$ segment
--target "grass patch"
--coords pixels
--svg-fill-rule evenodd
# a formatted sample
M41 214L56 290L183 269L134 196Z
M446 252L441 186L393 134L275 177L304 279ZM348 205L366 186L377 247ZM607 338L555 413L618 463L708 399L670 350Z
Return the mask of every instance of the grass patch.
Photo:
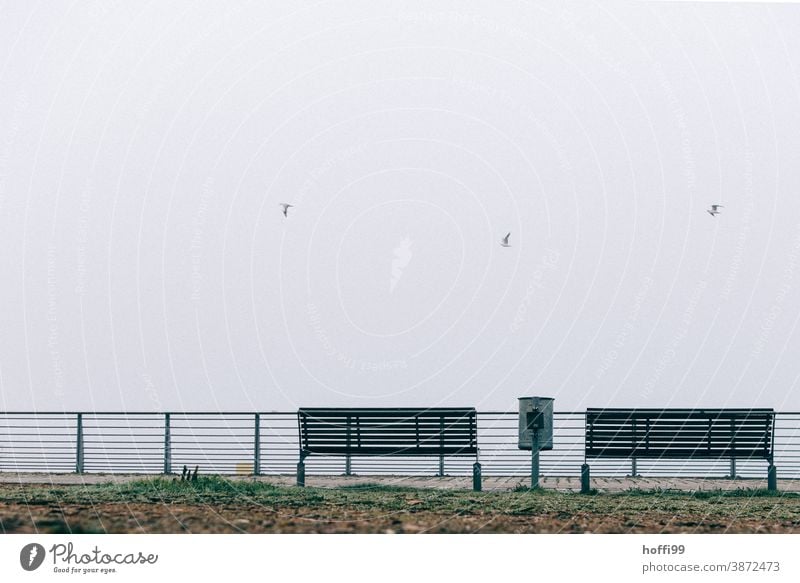
M274 491L277 487L269 483L256 481L233 480L217 475L199 476L195 481L181 481L177 479L163 477L139 480L114 485L116 488L134 493L144 491L153 491L181 493L192 492L208 493L239 494L243 493L252 494L262 493L266 491Z
M633 488L615 495L623 495L635 497L654 497L661 496L693 498L694 499L703 500L723 498L798 498L798 493L790 492L772 491L762 488L742 488L731 490L716 489L710 490L699 490L689 491L674 489L643 489Z
M182 481L167 477L155 477L127 482L90 485L49 487L43 486L11 486L0 488L0 502L38 506L87 505L108 503L115 504L193 505L219 507L254 507L278 509L348 509L360 512L409 513L430 512L446 515L482 514L499 516L581 514L609 514L646 512L673 515L698 511L704 515L739 515L753 505L755 500L782 509L795 518L800 514L800 495L757 489L684 491L664 489L649 490L637 489L612 493L598 493L595 489L589 495L538 488L533 490L521 483L512 490L499 492L474 492L470 490L434 489L371 483L330 488L280 486L257 480L234 480L214 475L198 476L197 481Z
M350 484L341 486L336 489L347 491L367 491L393 493L415 493L419 491L419 489L408 486L398 486L373 483L364 483L362 484Z
M522 483L518 483L511 491L515 493L531 493L541 495L547 495L558 494L558 492L554 490L550 489L546 489L541 487L532 488Z
M771 491L767 489L753 489L742 488L733 490L700 490L689 493L693 498L702 499L719 498L797 498L799 494L792 492Z
M311 530L320 524L362 532L376 524L375 531L395 530L395 524L427 524L448 533L452 521L463 520L466 529L490 527L502 532L536 531L548 523L557 533L586 530L625 532L634 529L655 531L682 529L690 533L702 528L725 532L743 522L772 525L786 533L800 530L800 495L757 489L684 491L663 489L584 494L546 489L531 489L520 483L514 490L482 492L468 490L419 488L372 483L331 488L281 486L258 480L239 480L209 474L188 482L166 477L145 478L129 482L66 486L28 485L0 485L0 531L17 531L35 515L39 532L92 532L109 526L105 518L110 513L125 517L136 514L136 522L124 522L115 531L124 532L159 515L175 522L175 517L205 516L186 528L194 532L206 527L201 520L219 520L236 512L249 525L280 522L281 526L262 526L279 532Z

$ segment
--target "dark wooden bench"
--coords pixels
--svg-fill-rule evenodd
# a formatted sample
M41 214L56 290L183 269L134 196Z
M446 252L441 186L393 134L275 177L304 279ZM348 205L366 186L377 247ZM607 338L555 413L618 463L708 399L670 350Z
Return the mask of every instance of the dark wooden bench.
M297 468L297 485L303 487L305 483L305 458L311 455L347 456L349 469L350 456L379 456L383 457L402 456L438 456L440 460L440 474L443 473L443 461L446 456L460 457L475 456L473 467L473 489L481 491L481 469L478 457L477 428L477 411L473 408L299 408L298 413L298 424L300 451L300 458Z
M762 459L768 461L768 486L770 490L776 490L776 472L773 463L774 431L774 409L604 409L590 408L586 410L585 433L585 460L581 474L582 492L588 492L590 479L588 461L592 459L623 458L633 460L632 475L636 476L635 459L731 459L731 477L735 477L735 463L737 459Z

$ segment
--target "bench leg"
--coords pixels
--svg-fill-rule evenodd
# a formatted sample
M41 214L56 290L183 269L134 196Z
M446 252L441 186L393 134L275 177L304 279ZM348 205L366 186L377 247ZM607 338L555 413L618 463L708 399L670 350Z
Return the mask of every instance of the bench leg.
M305 487L305 465L303 461L299 461L297 465L297 469L296 478L298 487Z
M480 463L477 462L473 464L473 490L479 493L482 489L482 482L481 467Z
M591 489L590 484L590 469L588 464L583 464L581 467L581 494L589 494Z
M776 467L770 463L768 470L768 490L772 492L777 492L777 474Z

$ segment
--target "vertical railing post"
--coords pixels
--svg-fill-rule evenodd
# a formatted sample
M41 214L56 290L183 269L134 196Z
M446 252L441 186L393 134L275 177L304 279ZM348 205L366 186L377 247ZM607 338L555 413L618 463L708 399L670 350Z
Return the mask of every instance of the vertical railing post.
M590 466L584 462L581 467L581 490L580 490L582 494L588 494L591 492L590 479Z
M481 466L476 455L476 461L473 465L473 490L478 492L482 491L482 471Z
M170 413L164 413L164 420L164 474L171 474L171 443L170 420Z
M638 446L637 437L637 419L633 416L632 423L632 446L631 448L634 454L631 458L631 477L637 477L637 460L635 456L636 451Z
M84 473L84 441L83 426L82 413L77 413L76 443L76 461L75 472L79 474Z
M253 470L253 474L256 476L260 475L261 471L260 459L261 455L260 438L260 414L255 412L254 419L254 447Z
M346 423L346 447L348 451L345 457L345 475L350 477L352 473L351 468L351 456L350 451L351 447L351 437L352 417L348 415Z
M731 479L736 479L736 429L735 422L733 418L730 419L731 443L731 452L730 469L730 473Z
M588 494L591 492L590 479L590 467L587 462L586 455L586 451L590 450L593 446L593 424L589 426L589 419L588 415L585 411L583 414L584 423L584 427L588 427L588 432L584 432L584 462L581 466L580 474L581 476L581 488L580 492L583 494ZM647 431L645 435L647 436Z
M440 432L439 437L440 447L440 451L444 449L444 418L442 415L440 418ZM440 452L439 458L439 462L438 477L442 477L445 475L444 460L444 454Z

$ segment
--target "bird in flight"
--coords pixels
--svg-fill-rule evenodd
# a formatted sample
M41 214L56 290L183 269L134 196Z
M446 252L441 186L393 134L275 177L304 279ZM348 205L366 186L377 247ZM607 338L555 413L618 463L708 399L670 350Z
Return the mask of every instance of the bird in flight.
M500 244L504 247L510 247L509 240L511 234L510 232L504 237L503 237Z
M723 205L716 204L712 204L710 209L707 209L707 211L712 217L715 216L720 213L719 208L724 208Z
M288 217L288 209L294 206L294 205L286 203L279 203L279 206L281 206L283 210L282 211L285 217Z

